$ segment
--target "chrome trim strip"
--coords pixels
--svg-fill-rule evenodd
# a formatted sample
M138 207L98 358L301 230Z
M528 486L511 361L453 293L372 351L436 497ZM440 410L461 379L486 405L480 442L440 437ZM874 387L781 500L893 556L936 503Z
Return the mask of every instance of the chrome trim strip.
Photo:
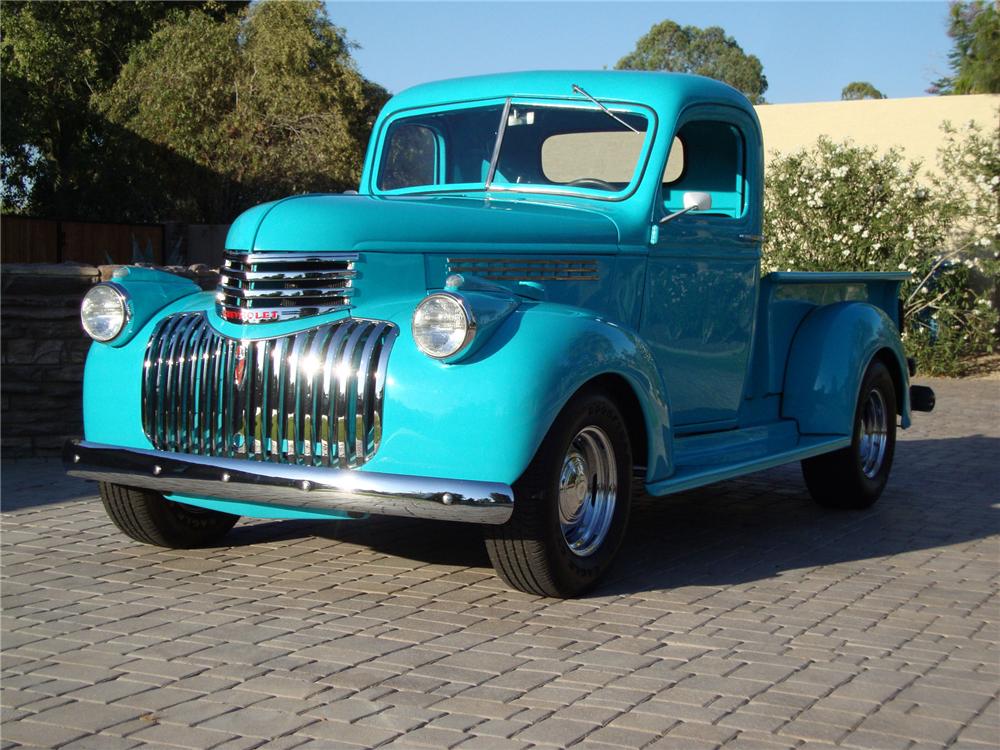
M295 282L321 280L330 280L335 281L340 280L349 281L357 276L355 271L347 269L315 270L299 270L247 271L227 267L220 273L224 277L230 277L242 281L284 281Z
M319 299L349 297L354 295L355 290L349 286L333 287L299 287L292 289L244 289L221 284L219 288L224 297L235 297L246 300L267 299L288 299L315 298Z
M71 440L65 444L62 458L67 471L72 476L154 490L162 493L250 502L293 509L326 511L333 510L395 516L501 525L509 519L513 510L514 497L512 487L502 483L434 478L272 463L178 454Z
M247 253L225 250L225 261L233 261L245 264L266 263L306 263L340 261L348 263L356 262L359 258L359 253L339 252L335 251L325 252L277 252Z

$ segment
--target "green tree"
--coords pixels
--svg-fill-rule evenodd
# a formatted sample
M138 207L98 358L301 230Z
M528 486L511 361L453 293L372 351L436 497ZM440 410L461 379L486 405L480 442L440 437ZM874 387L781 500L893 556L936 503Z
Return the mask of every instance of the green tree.
M681 26L670 20L665 20L651 27L649 32L639 39L634 50L619 60L615 69L634 70L652 70L691 73L705 76L722 81L741 91L755 104L763 103L763 95L768 86L761 61L754 55L745 53L741 46L720 27Z
M100 109L114 123L186 159L194 170L211 170L212 179L195 182L191 173L170 175L164 190L171 196L175 217L223 223L247 206L288 193L341 190L358 184L365 145L375 116L387 97L385 90L363 78L356 69L344 30L332 24L319 0L292 3L264 0L239 13L221 19L197 10L160 28L133 52L113 87L95 98Z
M1000 92L1000 8L998 3L985 0L969 0L950 3L948 35L953 39L953 47L949 55L949 63L953 73L935 81L929 89L929 93L946 94L979 94Z
M42 215L95 217L95 198L108 192L101 179L117 171L109 165L122 151L115 143L115 133L89 104L92 96L109 88L133 48L170 16L201 8L219 19L244 7L247 3L124 2L4 2L0 6L0 84L3 90L3 106L0 112L0 194L5 210L17 210Z
M842 89L841 96L842 100L883 99L887 98L883 93L868 82L855 81L849 84Z

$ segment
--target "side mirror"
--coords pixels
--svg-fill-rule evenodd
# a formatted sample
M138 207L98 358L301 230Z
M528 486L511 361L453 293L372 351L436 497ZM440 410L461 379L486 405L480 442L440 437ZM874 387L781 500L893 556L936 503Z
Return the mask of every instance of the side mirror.
M712 208L712 201L711 194L704 192L696 192L692 191L683 193L683 209L670 214L660 219L659 224L664 224L684 214L694 211L706 211Z
M683 196L683 205L684 209L689 210L706 211L711 209L712 205L711 193L699 192L686 192Z

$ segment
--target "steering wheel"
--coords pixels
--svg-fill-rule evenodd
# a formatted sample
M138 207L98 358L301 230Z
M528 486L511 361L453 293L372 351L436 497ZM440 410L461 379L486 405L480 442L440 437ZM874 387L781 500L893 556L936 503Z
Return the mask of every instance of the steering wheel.
M615 192L618 188L606 181L598 178L588 177L584 177L568 181L567 186L590 187L611 192Z

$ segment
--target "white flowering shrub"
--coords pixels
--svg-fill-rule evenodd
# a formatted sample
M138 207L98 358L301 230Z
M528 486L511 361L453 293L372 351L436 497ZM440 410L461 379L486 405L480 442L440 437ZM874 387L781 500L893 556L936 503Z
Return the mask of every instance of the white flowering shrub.
M968 358L995 350L998 314L992 302L997 281L996 249L1000 248L1000 155L997 140L974 130L961 134L947 131L940 162L941 176L932 182L919 181L920 164L906 161L897 150L881 153L874 148L820 139L813 148L775 157L767 167L763 272L782 270L837 271L907 271L912 277L902 288L906 321L903 337L909 355L916 357L922 373L961 374Z

